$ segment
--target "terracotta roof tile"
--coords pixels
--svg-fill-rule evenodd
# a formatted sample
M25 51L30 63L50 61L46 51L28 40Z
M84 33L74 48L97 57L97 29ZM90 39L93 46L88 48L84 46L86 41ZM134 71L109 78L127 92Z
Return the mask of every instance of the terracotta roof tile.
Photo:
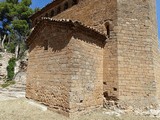
M36 24L34 28L32 28L31 33L27 39L26 41L28 42L30 38L31 40L32 36L36 34L37 29L39 29L41 25L40 24L46 21L50 22L61 23L65 23L70 25L74 27L80 27L85 29L85 30L90 32L93 33L94 36L96 34L102 37L107 39L107 35L106 34L101 32L94 28L86 25L78 21L73 21L69 19L54 19L46 17L42 17L40 21Z

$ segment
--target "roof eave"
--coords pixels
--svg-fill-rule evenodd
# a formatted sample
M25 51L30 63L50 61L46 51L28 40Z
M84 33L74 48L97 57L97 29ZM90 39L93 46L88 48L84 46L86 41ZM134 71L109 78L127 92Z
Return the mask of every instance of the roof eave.
M54 22L59 24L60 23L66 24L65 23L73 27L81 28L83 29L87 29L85 30L89 32L84 32L87 34L91 36L92 37L94 36L98 38L102 38L102 42L105 42L108 37L103 33L102 33L95 29L91 27L85 25L78 21L74 21L67 19L63 19L57 20L50 18L44 18L46 17L42 18L39 22L39 24L38 22L29 36L26 41L26 42L29 46L31 42L31 38L33 38L35 36L39 29L44 28L43 26L49 22Z
M52 1L51 3L49 3L44 7L40 10L30 16L29 15L29 19L33 20L35 17L41 14L45 11L46 11L47 7L49 10L51 6L54 5L56 6L63 1L65 0L56 0Z

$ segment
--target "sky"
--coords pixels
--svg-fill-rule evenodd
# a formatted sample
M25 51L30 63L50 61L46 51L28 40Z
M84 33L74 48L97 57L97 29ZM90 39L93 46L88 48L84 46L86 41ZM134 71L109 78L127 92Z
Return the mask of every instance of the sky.
M47 4L53 1L54 0L32 0L32 3L31 8L36 8L37 7L42 8L43 7ZM157 4L156 3L157 7L156 5L157 11L157 18L158 28L159 28L158 31L159 41L160 43L160 0L156 0Z
M54 0L32 0L32 3L31 8L36 8L37 7L41 8L48 4L49 3L53 1Z
M160 0L156 0L157 4L156 3L157 7L156 5L157 11L156 10L157 13L157 17L158 27L158 31L159 41L160 43Z

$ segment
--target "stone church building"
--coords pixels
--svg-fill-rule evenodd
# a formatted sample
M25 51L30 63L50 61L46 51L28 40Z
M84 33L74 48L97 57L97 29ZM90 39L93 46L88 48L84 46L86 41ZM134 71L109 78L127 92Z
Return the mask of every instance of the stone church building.
M103 99L116 101L121 106L130 106L143 108L147 106L156 106L160 100L160 54L158 48L157 28L156 17L155 0L55 0L31 16L32 24L33 28L31 33L27 40L27 44L29 45L29 60L27 74L27 78L26 97L40 102L48 106L48 108L52 110L67 116L71 116L75 114L80 114L98 108L103 107Z

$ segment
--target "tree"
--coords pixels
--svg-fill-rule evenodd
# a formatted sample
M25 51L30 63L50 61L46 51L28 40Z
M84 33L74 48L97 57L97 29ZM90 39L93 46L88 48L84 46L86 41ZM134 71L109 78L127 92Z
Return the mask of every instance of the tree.
M18 57L20 49L20 45L24 43L24 41L26 38L26 36L30 29L30 22L28 18L32 13L33 15L33 10L29 7L31 4L32 3L31 0L20 0L22 1L16 0L6 0L5 2L1 2L0 5L0 24L1 22L0 35L1 46L4 50L4 48L10 46L11 43L15 47L15 51L16 58ZM4 43L7 43L5 47Z

